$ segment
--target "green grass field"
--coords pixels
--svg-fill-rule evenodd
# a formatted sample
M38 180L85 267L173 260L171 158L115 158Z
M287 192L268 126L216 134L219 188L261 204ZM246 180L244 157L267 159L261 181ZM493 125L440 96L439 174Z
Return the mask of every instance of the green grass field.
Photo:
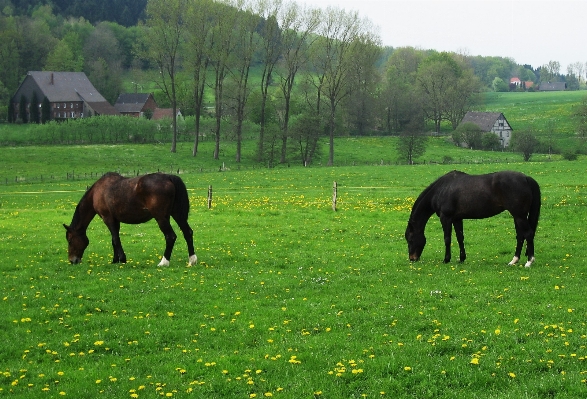
M386 141L339 141L341 167L297 167L266 169L245 165L218 172L219 164L191 158L186 147L173 154L156 146L35 147L3 149L2 171L10 170L0 185L0 250L2 254L0 298L0 397L215 398L465 398L575 398L587 395L587 307L584 300L585 261L586 160L570 162L539 157L525 164L510 153L489 154L445 147L461 164L394 165ZM515 237L512 218L505 214L489 219L464 222L468 261L444 264L441 225L434 216L427 227L428 244L419 263L409 263L403 234L414 198L435 178L454 168L475 174L512 168L532 175L541 185L543 206L536 242L537 259L532 268L506 266L513 254ZM185 244L179 237L169 268L157 268L165 243L154 222L122 228L122 240L129 262L123 265L111 265L110 234L97 217L87 230L91 242L80 265L69 265L63 223L69 224L77 201L95 178L89 172L177 169L190 190L191 215L199 264L188 268ZM333 180L338 183L338 210L334 213L331 206ZM445 152L441 141L424 158L432 160ZM213 209L206 208L207 186L214 188ZM365 157L347 159L353 148ZM76 180L64 176L75 168ZM15 183L14 176L26 176ZM230 159L229 147L223 157Z

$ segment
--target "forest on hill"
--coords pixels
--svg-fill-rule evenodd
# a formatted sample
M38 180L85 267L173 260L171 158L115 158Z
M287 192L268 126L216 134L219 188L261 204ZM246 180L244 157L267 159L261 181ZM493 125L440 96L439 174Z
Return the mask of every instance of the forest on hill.
M481 108L480 93L487 91L531 90L543 80L566 82L568 89L580 89L583 74L575 70L563 75L556 60L539 67L518 64L509 58L474 56L408 47L392 48L383 46L372 24L355 12L334 8L322 10L292 2L273 0L234 0L62 1L0 0L0 119L6 118L8 105L23 100L11 98L28 70L83 71L104 97L112 103L131 83L134 90L154 92L158 103L195 117L195 156L201 118L213 118L216 122L211 132L217 143L214 158L218 156L220 139L225 138L241 142L245 130L253 128L258 136L260 161L269 152L283 163L292 141L310 163L320 137L330 137L330 163L334 154L332 138L336 135L399 134L410 135L441 131L444 125L454 129L467 111ZM510 78L515 76L533 85L510 87Z

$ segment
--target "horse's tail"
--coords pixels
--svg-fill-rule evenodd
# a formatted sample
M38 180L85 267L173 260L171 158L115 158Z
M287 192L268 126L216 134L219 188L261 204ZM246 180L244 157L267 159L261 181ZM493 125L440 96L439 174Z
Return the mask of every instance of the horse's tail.
M532 178L527 176L527 181L530 187L532 195L532 201L529 213L528 219L530 226L535 233L536 231L540 214L541 202L541 193L540 188L537 182Z
M187 189L184 183L180 177L175 175L169 175L170 180L171 180L175 187L175 197L174 202L173 215L174 215L182 220L187 220L189 212L190 207L188 194Z

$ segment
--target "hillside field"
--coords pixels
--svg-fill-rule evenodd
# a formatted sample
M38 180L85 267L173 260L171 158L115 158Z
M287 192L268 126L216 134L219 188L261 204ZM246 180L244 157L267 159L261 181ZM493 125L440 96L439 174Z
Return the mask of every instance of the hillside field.
M0 276L0 340L5 343L0 354L0 397L147 398L465 398L574 398L587 396L587 306L584 301L585 261L586 159L569 162L540 155L526 164L510 153L486 153L455 149L440 140L431 154L442 154L444 148L478 157L458 164L429 163L411 166L393 164L386 142L349 139L338 158L346 166L305 168L294 165L271 169L230 164L230 148L225 151L226 165L190 158L188 144L169 155L167 146L56 146L3 148L2 171L9 170L0 183ZM474 174L513 168L533 176L542 188L542 211L536 241L537 259L532 268L508 267L516 243L512 218L504 213L488 220L465 221L466 263L453 262L442 264L444 248L440 223L434 215L426 230L428 241L421 262L409 263L404 233L412 202L433 179L455 168ZM90 244L80 265L69 265L63 223L69 224L78 200L100 172L119 169L127 173L159 169L180 173L189 190L198 264L188 268L185 242L179 236L169 267L157 268L165 242L155 223L122 226L122 242L129 259L126 264L111 264L110 234L97 217L88 230ZM333 181L338 183L337 212L332 209ZM371 154L351 161L341 154L353 152ZM208 210L206 196L209 185L213 187L213 206ZM75 179L65 176L75 169Z

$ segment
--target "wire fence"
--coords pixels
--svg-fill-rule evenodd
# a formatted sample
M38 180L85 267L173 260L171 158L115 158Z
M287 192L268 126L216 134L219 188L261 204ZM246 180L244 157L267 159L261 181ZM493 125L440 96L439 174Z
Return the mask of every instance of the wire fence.
M172 165L166 168L121 170L121 169L98 171L78 171L74 170L55 173L42 173L30 175L17 174L9 175L6 173L0 175L0 185L6 186L10 185L44 183L53 182L58 183L70 181L81 181L97 179L106 173L114 171L126 177L132 177L150 173L160 172L174 174L198 174L220 172L248 171L265 169L269 170L277 168L287 168L291 165L281 165L273 167L260 164L252 166L246 166L240 165L232 166L228 166L224 163L216 167L205 167L185 168ZM456 165L489 164L520 163L519 159L493 159L489 158L467 159L463 158L447 162L431 161L422 161L413 163L413 165ZM396 161L387 161L381 160L379 163L354 161L337 163L335 167L391 166L395 166L406 165L408 164ZM327 167L326 165L318 164L308 167L313 168Z

